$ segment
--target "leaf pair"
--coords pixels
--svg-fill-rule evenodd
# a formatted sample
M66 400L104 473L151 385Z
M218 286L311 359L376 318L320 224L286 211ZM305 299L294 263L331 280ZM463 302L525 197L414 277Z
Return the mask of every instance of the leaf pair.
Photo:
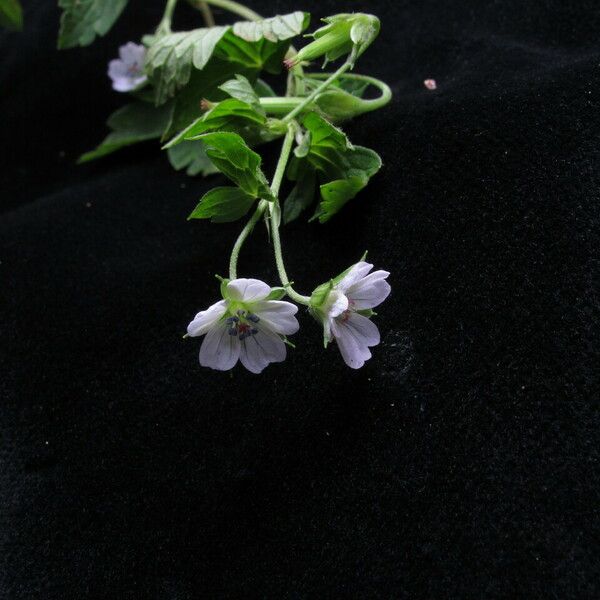
M200 139L206 147L206 153L217 169L224 174L235 183L238 187L222 187L214 188L205 194L198 205L189 218L211 218L213 222L227 222L237 220L246 214L256 199L261 198L271 201L275 200L261 167L261 157L250 149L239 135L229 132L215 132L202 135Z
M367 185L370 179L381 167L381 158L372 150L359 146L353 146L343 132L328 121L316 113L308 113L302 123L306 132L304 140L310 140L301 144L296 151L296 157L288 169L288 177L296 184L284 205L284 219L286 223L293 220L312 203L317 174L323 182L320 186L321 200L312 219L318 219L322 223L326 222Z

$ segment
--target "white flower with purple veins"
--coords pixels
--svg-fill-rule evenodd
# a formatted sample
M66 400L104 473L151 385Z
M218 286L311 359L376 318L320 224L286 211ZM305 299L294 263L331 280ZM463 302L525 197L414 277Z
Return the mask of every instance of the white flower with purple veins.
M132 42L129 42L119 48L119 59L114 59L109 62L108 75L113 82L112 86L116 91L123 92L128 92L133 90L139 86L147 80L144 70L144 62L146 53L146 49L143 45L139 45Z
M389 272L381 270L370 273L374 265L360 261L338 277L316 289L311 298L311 311L323 323L325 345L335 340L346 364L353 369L361 368L372 355L369 348L380 343L380 334L378 328L369 318L374 314L372 309L384 301L391 292L391 286L386 282Z
M225 371L233 368L239 359L246 368L253 373L260 373L270 362L282 362L286 357L285 336L297 333L299 325L295 315L299 309L293 304L280 300L286 293L282 288L272 288L260 280L240 278L231 281L223 280L221 290L224 299L214 304L204 311L198 313L187 329L189 336L205 336L200 351L200 365L218 370Z

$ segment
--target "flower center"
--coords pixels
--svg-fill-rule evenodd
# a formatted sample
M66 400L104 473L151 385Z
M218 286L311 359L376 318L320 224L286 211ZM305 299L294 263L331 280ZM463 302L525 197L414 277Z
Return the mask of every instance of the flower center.
M355 311L354 307L355 303L352 299L348 299L348 307L338 318L342 322L344 323L348 321L351 315Z
M238 337L242 341L249 337L256 335L260 331L254 326L261 320L258 316L244 309L238 309L235 314L227 318L226 321L229 327L228 331L229 335Z

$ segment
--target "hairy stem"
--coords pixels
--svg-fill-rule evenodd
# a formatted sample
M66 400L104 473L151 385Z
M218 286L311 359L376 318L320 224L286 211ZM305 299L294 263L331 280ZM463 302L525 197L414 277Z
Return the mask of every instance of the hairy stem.
M194 8L200 11L202 15L206 27L214 27L216 23L215 22L214 17L210 8L206 0L188 0L189 4Z
M352 80L363 81L377 88L381 91L381 95L377 98L371 99L361 99L361 103L365 106L363 112L370 112L378 109L388 104L392 97L392 92L389 86L384 82L373 77L352 73L344 73L338 78L343 79L350 79ZM305 77L316 79L327 79L332 74L320 72L314 73L307 73Z
M163 31L167 33L171 33L171 26L173 14L178 1L179 0L167 0L164 11L163 16L157 30Z
M258 21L263 19L259 14L247 7L239 3L232 0L203 0L207 5L211 5L215 7L221 8L227 11L240 16L245 19L252 21Z
M260 200L256 209L252 216L239 235L235 243L231 254L229 268L229 279L237 279L237 264L240 251L244 243L267 208L269 202L265 200Z
M345 62L338 70L333 73L295 108L282 119L283 121L288 123L304 110L306 107L314 101L316 97L326 89L348 70L352 68L352 64L349 62Z
M293 288L289 280L285 267L283 259L281 243L279 232L281 210L278 198L280 188L294 140L296 125L290 122L283 144L280 156L273 179L271 187L274 196L277 198L270 207L270 214L271 232L273 243L276 264L281 283L290 298L300 304L309 305L310 301L310 297L297 293Z

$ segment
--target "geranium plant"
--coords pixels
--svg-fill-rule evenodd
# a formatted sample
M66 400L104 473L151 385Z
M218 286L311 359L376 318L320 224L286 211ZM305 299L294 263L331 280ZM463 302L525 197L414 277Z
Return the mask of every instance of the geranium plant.
M376 151L351 143L339 124L386 105L391 97L389 86L375 78L354 73L355 64L379 34L380 19L370 14L348 13L327 17L305 43L311 15L303 11L264 18L245 6L230 0L189 0L203 15L206 26L186 31L172 31L172 18L179 0L166 0L165 11L155 31L123 44L107 70L114 89L128 97L128 102L107 120L111 131L101 145L80 157L81 162L96 159L138 142L159 139L173 167L191 175L223 173L231 184L214 187L202 197L188 218L222 223L248 218L231 250L228 278L219 278L222 299L196 315L188 328L188 336L204 336L200 352L200 364L219 370L230 370L239 360L250 372L259 373L271 362L284 361L289 336L298 332L297 305L305 305L322 328L325 346L335 341L347 366L360 369L380 340L373 310L389 295L388 271L374 271L364 258L308 294L300 293L290 282L283 258L280 227L306 213L321 224L329 221L366 186L383 165ZM124 9L128 0L58 0L63 11L58 43L60 48L88 45L98 36L106 33ZM280 281L277 286L238 276L238 256L247 238L261 221L267 225ZM282 151L270 181L262 168L261 149L265 143L280 143ZM216 24L210 7L218 7L236 15L234 24ZM283 94L279 96L263 78L264 74L281 75ZM308 70L314 61L339 63L335 71ZM1 0L15 21L16 0ZM281 192L283 180L288 179L291 190L284 199ZM378 93L366 93L370 87Z

